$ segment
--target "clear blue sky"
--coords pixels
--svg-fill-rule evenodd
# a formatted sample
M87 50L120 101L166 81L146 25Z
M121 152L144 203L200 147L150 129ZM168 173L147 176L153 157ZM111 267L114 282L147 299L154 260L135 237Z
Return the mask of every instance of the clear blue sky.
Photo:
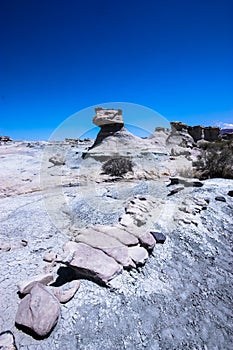
M0 0L0 134L8 134L15 138L37 139L46 139L56 127L72 114L86 107L112 101L124 101L144 105L157 111L169 120L180 120L193 125L198 124L233 123L233 0L227 0L74 0Z

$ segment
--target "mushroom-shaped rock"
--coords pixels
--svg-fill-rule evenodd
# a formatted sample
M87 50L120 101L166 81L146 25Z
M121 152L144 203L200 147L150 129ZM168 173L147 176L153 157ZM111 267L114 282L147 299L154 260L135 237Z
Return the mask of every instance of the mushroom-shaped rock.
M20 303L17 312L15 321L18 326L25 327L31 330L38 336L42 337L46 337L51 331L56 324L60 313L60 305L58 301L53 294L49 291L47 287L39 283L36 283L31 290L30 293L25 296Z

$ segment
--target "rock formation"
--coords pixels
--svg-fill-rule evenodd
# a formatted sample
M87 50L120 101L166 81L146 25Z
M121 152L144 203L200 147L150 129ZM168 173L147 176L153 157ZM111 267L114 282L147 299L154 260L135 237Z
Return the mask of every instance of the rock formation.
M220 128L218 127L205 127L204 130L204 140L209 141L211 142L216 141L219 139L220 132Z
M180 122L171 122L172 134L176 134L178 132L182 132L186 131L193 138L194 142L196 142L203 139L204 140L212 142L218 140L220 135L220 128L218 127L214 127L208 126L210 127L204 127L199 125L195 126L188 126L187 124Z
M125 128L122 114L122 110L118 109L106 109L99 107L95 109L96 114L93 118L93 123L101 128L99 132L93 145L89 147L88 152L83 154L83 159L90 156L98 160L104 160L108 159L114 155L121 156L131 156L135 153L148 152L166 153L164 146L159 144L155 146L155 143L150 140L145 140L132 134Z
M202 139L204 139L203 128L199 125L197 126L188 126L188 132L192 137L194 140L194 142L196 142Z
M9 142L13 140L8 136L0 136L0 142Z

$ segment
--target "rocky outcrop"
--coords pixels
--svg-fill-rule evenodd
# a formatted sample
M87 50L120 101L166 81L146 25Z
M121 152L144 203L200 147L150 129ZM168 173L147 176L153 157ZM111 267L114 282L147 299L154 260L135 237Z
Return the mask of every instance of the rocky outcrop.
M0 142L9 142L13 140L8 136L0 136Z
M180 122L172 122L170 123L171 127L171 132L174 133L186 130L188 130L188 125L184 123Z
M194 142L196 142L202 139L204 139L203 127L199 125L195 126L188 126L188 132L194 140Z
M96 114L93 119L93 123L101 128L92 146L88 148L88 151L82 154L84 159L90 157L100 161L104 161L112 157L113 155L129 157L135 154L140 154L152 152L157 153L168 153L165 147L165 141L162 143L156 142L156 138L143 139L132 134L125 128L122 114L122 110L116 109L106 109L99 107L95 109ZM165 133L163 130L161 134ZM167 138L167 133L165 138Z
M176 134L182 132L186 132L193 138L194 142L201 140L211 141L209 142L217 141L219 138L220 132L220 128L218 127L204 127L199 125L195 126L188 126L187 124L180 122L170 122L171 126L172 130L171 129L171 134Z
M205 127L204 130L204 140L209 141L211 142L216 141L219 139L220 132L220 128L218 127Z
M60 305L58 301L54 295L49 291L47 287L39 283L36 283L27 295L23 298L18 307L15 321L18 326L26 328L30 330L38 336L41 337L46 337L51 331L56 324L60 313Z

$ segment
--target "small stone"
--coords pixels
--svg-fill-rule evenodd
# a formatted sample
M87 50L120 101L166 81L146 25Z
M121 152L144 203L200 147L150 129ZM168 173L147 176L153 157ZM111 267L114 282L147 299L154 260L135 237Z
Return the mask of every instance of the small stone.
M2 251L6 252L11 250L11 244L7 242L4 242L0 241L0 253Z
M78 280L74 280L72 281L67 283L59 287L49 287L49 288L60 303L66 303L72 299L79 288L80 286L80 281Z
M185 188L182 186L178 186L180 187L173 188L168 195L169 196L173 195L183 190Z
M53 274L49 273L50 274L41 274L30 277L30 279L22 281L19 282L18 285L19 292L22 294L28 294L36 283L40 282L41 284L46 285L51 282L52 282L54 278Z
M166 238L166 237L163 233L155 231L151 231L150 233L151 233L154 238L155 238L157 244L158 243L163 244L165 242Z
M15 339L13 333L10 331L7 331L0 333L0 349L3 350L17 350L16 344L15 343Z
M230 190L228 193L229 196L233 197L233 190Z
M44 254L43 260L47 262L52 262L57 258L57 254L54 252L48 252Z
M28 241L24 239L21 240L21 245L25 247L28 245Z
M225 197L221 196L216 196L215 199L217 201L226 202L226 201Z
M143 265L146 261L147 260L149 255L148 254L147 250L145 248L138 246L133 246L128 248L130 258L134 261L136 265Z

